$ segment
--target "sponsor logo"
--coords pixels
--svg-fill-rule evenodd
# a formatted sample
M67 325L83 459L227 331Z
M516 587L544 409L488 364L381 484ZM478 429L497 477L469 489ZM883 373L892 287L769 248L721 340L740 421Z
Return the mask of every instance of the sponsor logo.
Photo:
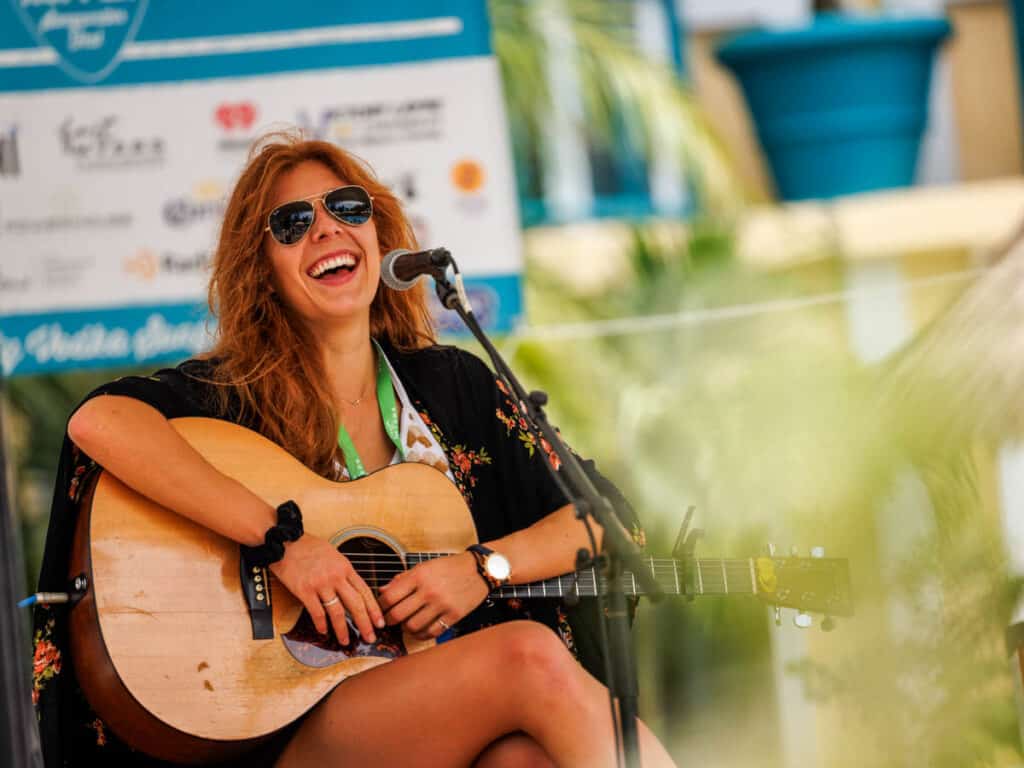
M28 291L31 285L31 281L28 275L13 275L0 269L0 293L22 293Z
M247 101L240 102L226 102L218 105L214 112L214 121L222 129L222 135L217 144L219 150L226 152L242 152L247 151L253 138L252 129L258 117L258 108L253 102Z
M3 220L3 231L8 234L18 235L50 233L77 230L109 230L130 228L133 222L133 215L129 212L113 212L101 214L77 214L71 215L55 214L38 217L16 217Z
M223 213L225 206L223 186L217 182L207 181L197 185L191 195L172 199L164 204L162 212L164 220L168 225L174 228L185 228L197 222L220 218Z
M485 285L466 286L466 292L474 313L480 325L486 328L493 326L497 322L500 305L500 298L494 289ZM441 305L440 300L431 292L429 302L436 329L441 333L462 333L466 330L464 325L456 313L449 311Z
M450 179L458 194L457 205L465 212L471 214L479 214L487 208L487 199L483 193L486 182L486 173L482 164L472 159L462 159L453 165L450 172Z
M68 290L77 287L82 281L95 267L95 258L90 256L60 256L52 254L46 254L39 260L44 286L49 290Z
M379 102L328 107L317 112L303 109L298 111L296 122L303 132L318 139L332 141L348 147L385 145L395 143L438 140L442 134L444 111L444 102L437 98L426 97L392 102Z
M450 176L452 182L458 191L465 193L472 193L479 192L485 184L486 176L483 166L475 160L465 159L456 163L451 169Z
M69 117L62 122L58 130L58 135L63 153L74 159L81 169L99 169L162 164L165 158L165 141L158 137L126 137L117 129L118 118L113 115L107 115L97 120L81 122Z
M53 50L58 56L58 66L74 79L84 83L95 83L104 79L116 66L124 46L133 40L144 15L148 0L10 0L22 22L38 43Z
M159 253L147 248L142 248L123 261L124 272L144 281L151 281L159 275L188 275L205 271L209 266L211 259L209 252L202 251L191 254L182 254L166 251Z
M18 128L14 125L0 129L0 177L20 176L20 161L18 149Z
M399 174L394 178L383 179L383 183L387 187L406 204L415 203L418 197L419 187L418 179L414 172L407 171Z

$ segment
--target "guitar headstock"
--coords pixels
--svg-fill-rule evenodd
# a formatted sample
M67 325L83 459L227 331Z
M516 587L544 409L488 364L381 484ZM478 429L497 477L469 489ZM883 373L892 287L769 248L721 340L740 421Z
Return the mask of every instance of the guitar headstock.
M767 603L778 607L796 608L800 613L796 622L798 626L809 626L809 617L802 619L806 612L820 613L829 616L851 616L853 612L848 560L839 558L825 558L822 548L814 548L811 557L777 557L772 554L754 559L758 597Z

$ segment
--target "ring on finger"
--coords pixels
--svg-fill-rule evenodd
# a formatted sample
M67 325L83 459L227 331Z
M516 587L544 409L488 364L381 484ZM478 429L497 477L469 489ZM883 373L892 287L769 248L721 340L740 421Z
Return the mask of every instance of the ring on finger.
M444 629L446 631L451 629L450 625L442 618L438 617L437 621Z
M328 607L337 603L341 600L337 594L333 598L327 601L323 601L322 604L323 607Z

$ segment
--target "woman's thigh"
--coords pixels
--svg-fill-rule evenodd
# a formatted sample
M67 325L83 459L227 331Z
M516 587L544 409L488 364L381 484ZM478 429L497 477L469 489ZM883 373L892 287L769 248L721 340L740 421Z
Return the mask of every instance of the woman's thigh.
M545 691L546 683L554 683L559 698L566 695L566 669L583 674L555 634L545 626L527 622L515 622L486 629L373 669L343 682L306 718L276 764L281 768L311 765L327 767L333 765L468 766L498 738L522 730L524 709L530 707L533 695L549 717L561 716L552 709L556 691ZM554 708L571 713L572 695Z

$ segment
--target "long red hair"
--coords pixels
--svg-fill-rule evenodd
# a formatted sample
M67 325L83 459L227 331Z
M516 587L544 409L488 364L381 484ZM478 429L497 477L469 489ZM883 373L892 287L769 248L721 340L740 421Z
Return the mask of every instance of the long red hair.
M275 133L264 137L255 144L228 202L218 243L213 259L208 302L217 322L214 346L205 357L215 362L213 377L224 410L234 401L244 419L254 415L262 433L322 475L335 476L335 459L341 456L336 442L338 411L328 387L318 346L304 324L271 290L271 264L263 248L266 220L276 182L285 172L306 161L320 162L347 183L363 186L374 199L374 217L381 254L396 248L416 249L415 236L397 198L362 160L329 142L304 140L290 133ZM423 287L404 292L395 291L380 283L370 309L371 335L406 350L428 346L436 341Z

